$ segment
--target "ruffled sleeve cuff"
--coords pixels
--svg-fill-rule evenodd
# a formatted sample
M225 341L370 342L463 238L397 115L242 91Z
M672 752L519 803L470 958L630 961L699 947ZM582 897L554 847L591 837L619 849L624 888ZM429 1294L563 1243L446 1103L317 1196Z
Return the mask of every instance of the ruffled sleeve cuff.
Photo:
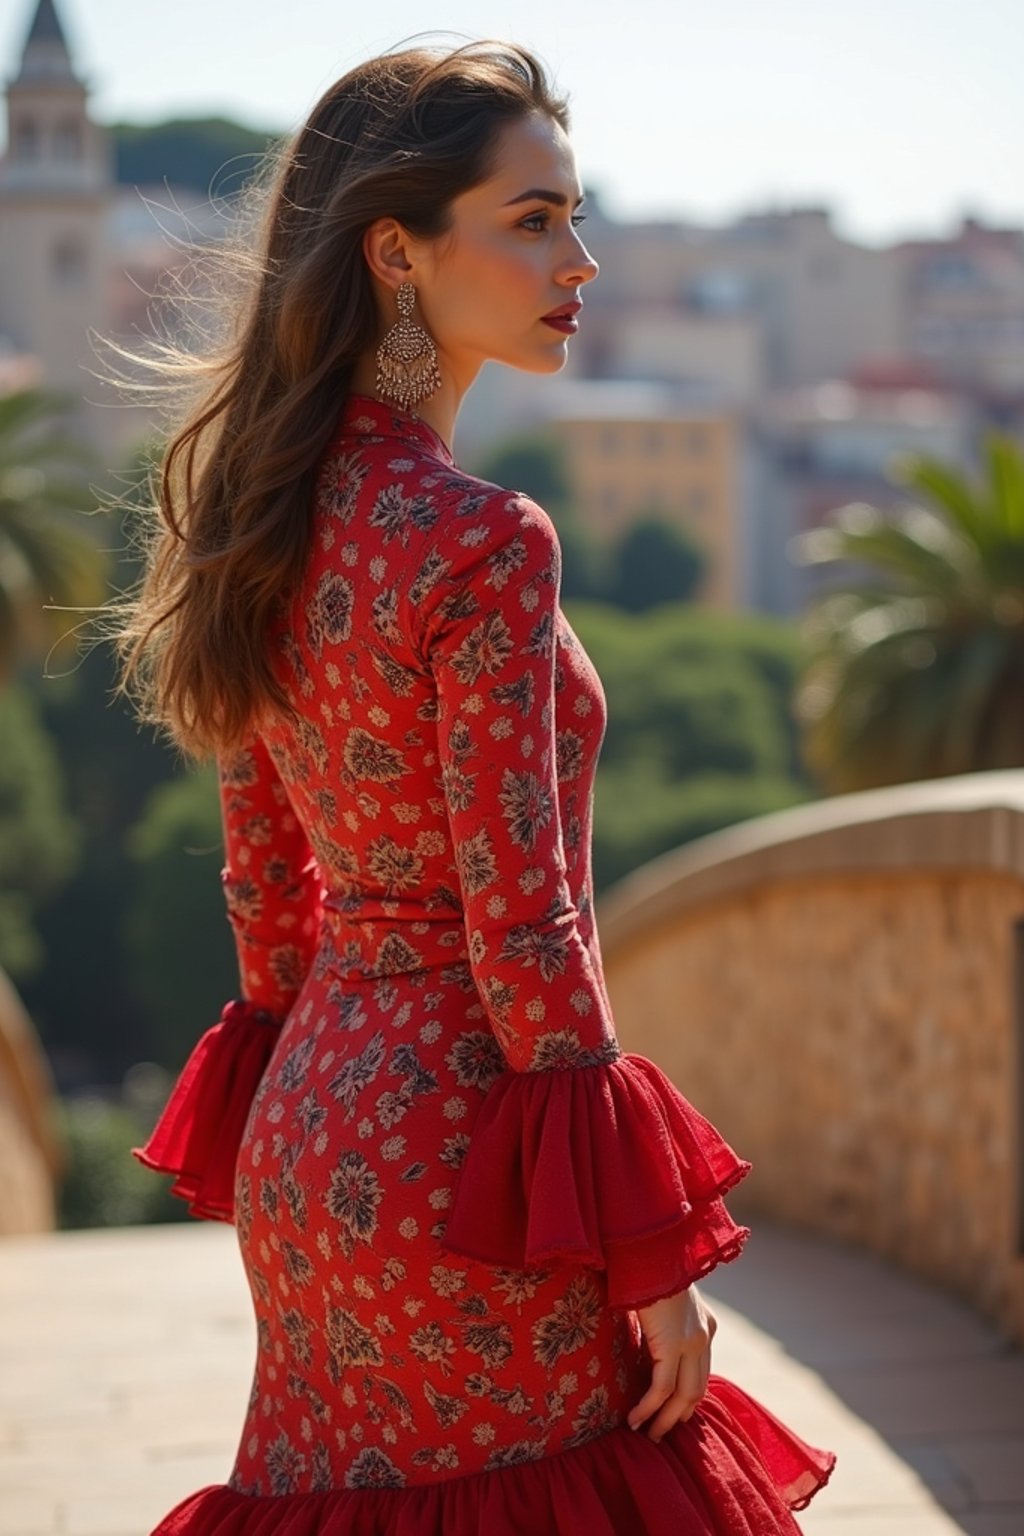
M282 1021L273 1014L243 998L225 1003L218 1023L205 1032L194 1047L146 1144L130 1150L147 1168L176 1175L171 1192L188 1201L191 1215L232 1222L235 1163L251 1103L270 1058Z
M528 1268L566 1260L605 1271L610 1307L637 1308L678 1292L717 1266L738 1256L751 1230L734 1222L720 1198L752 1169L651 1061L629 1053L606 1065L526 1073L505 1072L491 1087L479 1111L459 1178L441 1246L456 1254L504 1267Z

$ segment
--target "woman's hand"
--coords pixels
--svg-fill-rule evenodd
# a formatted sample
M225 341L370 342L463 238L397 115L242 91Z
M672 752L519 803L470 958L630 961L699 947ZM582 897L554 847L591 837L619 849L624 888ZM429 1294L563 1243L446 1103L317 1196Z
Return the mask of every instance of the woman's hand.
M628 1416L629 1427L637 1430L652 1414L656 1415L648 1431L649 1437L657 1443L677 1421L689 1419L706 1388L710 1369L711 1342L717 1327L717 1319L692 1283L687 1289L636 1311L653 1363L652 1381L649 1389Z

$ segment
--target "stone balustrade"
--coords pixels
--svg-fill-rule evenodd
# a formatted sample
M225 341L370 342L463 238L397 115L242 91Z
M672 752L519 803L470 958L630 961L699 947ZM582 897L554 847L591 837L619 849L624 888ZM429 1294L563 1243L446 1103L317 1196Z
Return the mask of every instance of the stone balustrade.
M609 994L623 1046L657 1059L685 1094L755 1166L728 1201L737 1220L759 1213L863 1246L969 1300L1019 1341L1024 1341L1024 1001L1024 770L926 782L842 796L773 814L700 840L652 861L606 892L596 906Z

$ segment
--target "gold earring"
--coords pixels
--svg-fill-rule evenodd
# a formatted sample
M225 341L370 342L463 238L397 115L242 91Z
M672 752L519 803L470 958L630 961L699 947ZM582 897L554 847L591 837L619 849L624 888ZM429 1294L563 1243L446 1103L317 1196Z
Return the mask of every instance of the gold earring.
M442 381L438 367L436 348L430 333L410 319L416 298L416 290L412 281L405 281L398 288L396 297L400 318L385 336L377 351L377 392L392 399L404 409L409 409L441 387Z

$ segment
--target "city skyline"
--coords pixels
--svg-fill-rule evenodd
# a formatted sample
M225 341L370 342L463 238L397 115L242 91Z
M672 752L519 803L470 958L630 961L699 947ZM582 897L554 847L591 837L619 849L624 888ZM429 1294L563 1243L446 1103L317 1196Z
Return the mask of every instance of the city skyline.
M724 0L713 15L683 15L660 0L642 0L630 29L593 5L583 26L554 19L538 0L521 0L513 15L501 4L448 0L430 20L463 36L431 32L430 38L452 44L471 36L507 36L537 50L571 100L574 142L582 178L618 220L677 219L714 225L769 208L828 206L839 234L866 246L953 235L965 215L1008 226L1024 225L1024 195L1005 146L1024 139L1024 103L1011 85L1013 0L990 0L983 30L967 28L963 0L864 0L855 21L781 0L766 15L753 0ZM291 28L265 45L242 0L218 0L217 8L183 0L171 11L108 0L57 0L71 51L93 93L91 112L100 122L221 114L269 131L293 130L333 79L363 59L421 32L424 10L412 0L395 0L386 28L358 13L341 24L322 0L291 0ZM0 19L0 69L14 73L35 3L17 0ZM638 30L645 24L658 47L636 47ZM610 59L618 72L613 87L607 79Z

